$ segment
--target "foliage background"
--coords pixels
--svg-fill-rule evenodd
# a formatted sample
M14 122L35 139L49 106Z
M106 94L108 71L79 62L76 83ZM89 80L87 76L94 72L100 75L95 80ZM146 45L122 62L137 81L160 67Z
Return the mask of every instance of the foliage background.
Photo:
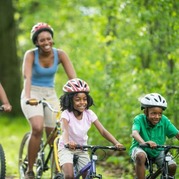
M179 112L178 102L179 96L178 90L179 72L179 43L178 39L179 29L179 2L176 0L157 0L153 1L139 0L112 0L108 1L102 0L93 0L89 1L85 0L76 0L70 1L66 0L52 1L45 0L41 1L33 0L12 0L14 11L14 19L16 24L17 38L17 46L18 64L22 64L23 56L26 50L34 47L30 39L30 33L32 26L38 22L47 22L53 27L55 35L55 47L61 48L67 52L75 67L78 77L82 78L88 82L91 88L91 96L94 98L95 106L91 108L96 112L100 120L109 131L122 143L129 149L131 141L131 127L134 116L141 112L138 97L151 92L157 92L162 94L167 100L168 104L168 108L165 113L177 127L179 123L177 119ZM59 97L62 93L62 87L67 78L61 66L56 77L56 87ZM90 132L90 143L106 144L107 142L101 138L94 128ZM129 163L129 157L126 152L123 160ZM21 66L16 66L17 74L21 70ZM10 93L13 89L7 87L7 92ZM20 87L22 90L22 79L20 79ZM132 167L126 170L132 173ZM10 100L14 103L13 96ZM174 140L169 143L175 143ZM118 165L121 159L118 159ZM19 106L19 103L14 104Z

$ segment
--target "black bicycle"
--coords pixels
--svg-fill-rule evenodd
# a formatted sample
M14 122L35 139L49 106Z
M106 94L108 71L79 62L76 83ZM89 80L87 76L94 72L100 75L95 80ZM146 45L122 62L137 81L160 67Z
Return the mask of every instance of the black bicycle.
M114 146L109 146L91 145L78 145L77 144L76 149L85 150L91 150L89 151L90 155L90 159L89 163L84 166L80 171L77 171L76 166L76 164L78 160L78 155L74 155L74 160L73 158L74 166L74 173L75 179L79 179L83 174L87 172L85 179L91 179L95 178L102 179L102 174L97 174L96 167L96 163L98 159L98 157L96 153L97 150L103 150L105 153L105 150L122 151L126 150L126 148L123 148L119 149ZM56 175L55 179L64 179L63 175L64 174L60 173ZM64 147L69 148L69 146L67 145Z
M51 171L50 177L48 178L54 178L56 172L61 170L60 169L58 162L57 151L57 146L58 140L60 133L60 127L58 122L57 122L55 127L48 137L49 138L43 138L42 136L41 140L40 149L37 155L36 161L34 165L35 170L36 168L35 174L37 179L41 179L44 172L50 169ZM28 146L30 134L30 132L27 132L24 136L21 142L19 153L19 169L20 179L24 179L26 171L27 171L28 164L27 153ZM33 103L36 102L38 105L38 103L42 103L44 107L48 107L52 112L56 113L56 118L58 119L59 114L59 110L53 109L49 102L45 100L39 100L41 101L29 101L29 103ZM53 139L53 143L49 146L49 144Z
M5 153L2 145L0 143L0 179L5 179L6 175L6 162ZM3 112L4 110L2 106L0 106L0 111Z
M159 175L160 177L160 179L169 179L168 166L169 161L172 160L172 159L177 157L179 153L179 146L171 145L157 145L156 150L163 150L164 152L163 163L162 167L157 169L154 172L154 162L152 158L149 158L149 164L148 169L149 173L146 177L146 179L156 179ZM176 152L175 157L173 157L170 155L167 154L173 149L177 151ZM151 147L147 144L140 144L140 147L143 148L149 148Z

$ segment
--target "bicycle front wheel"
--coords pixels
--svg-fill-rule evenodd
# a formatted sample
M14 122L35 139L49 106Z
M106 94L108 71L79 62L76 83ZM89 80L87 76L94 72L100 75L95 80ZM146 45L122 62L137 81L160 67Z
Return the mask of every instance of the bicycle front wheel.
M28 152L28 146L30 134L30 132L29 132L25 134L21 142L20 148L19 151L19 161L18 166L19 164L19 171L20 179L24 179L25 176L25 172L27 171L28 164L28 160L27 156Z
M6 163L5 154L2 146L0 143L0 179L5 179L6 171Z

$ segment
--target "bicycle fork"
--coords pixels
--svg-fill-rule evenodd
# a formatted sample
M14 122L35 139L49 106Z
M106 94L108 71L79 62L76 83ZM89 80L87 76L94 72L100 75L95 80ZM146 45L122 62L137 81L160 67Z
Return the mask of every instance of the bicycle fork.
M92 155L91 166L86 178L88 179L93 178L95 178L102 179L102 175L100 174L96 174L96 162L98 158L97 155Z

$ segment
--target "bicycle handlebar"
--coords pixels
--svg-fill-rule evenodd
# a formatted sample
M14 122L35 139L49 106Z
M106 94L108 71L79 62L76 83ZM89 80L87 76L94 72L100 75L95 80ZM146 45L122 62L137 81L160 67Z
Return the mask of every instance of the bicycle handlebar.
M4 109L1 105L0 107L0 111L4 111Z
M33 105L37 105L41 103L45 106L46 106L53 112L57 113L60 111L55 109L54 109L49 102L44 99L42 100L32 99L28 99L30 100L26 101L26 104Z
M179 149L179 146L171 145L159 145L157 144L156 148L160 148L169 149ZM147 143L143 144L139 144L140 147L149 148L150 148L150 145Z
M124 147L122 148L118 148L114 146L106 146L92 145L81 145L77 144L75 148L75 149L79 149L83 150L86 149L90 149L94 151L98 150L99 149L105 149L112 150L117 151L115 150L122 151L127 149ZM66 144L65 147L68 148L69 148L69 144Z

